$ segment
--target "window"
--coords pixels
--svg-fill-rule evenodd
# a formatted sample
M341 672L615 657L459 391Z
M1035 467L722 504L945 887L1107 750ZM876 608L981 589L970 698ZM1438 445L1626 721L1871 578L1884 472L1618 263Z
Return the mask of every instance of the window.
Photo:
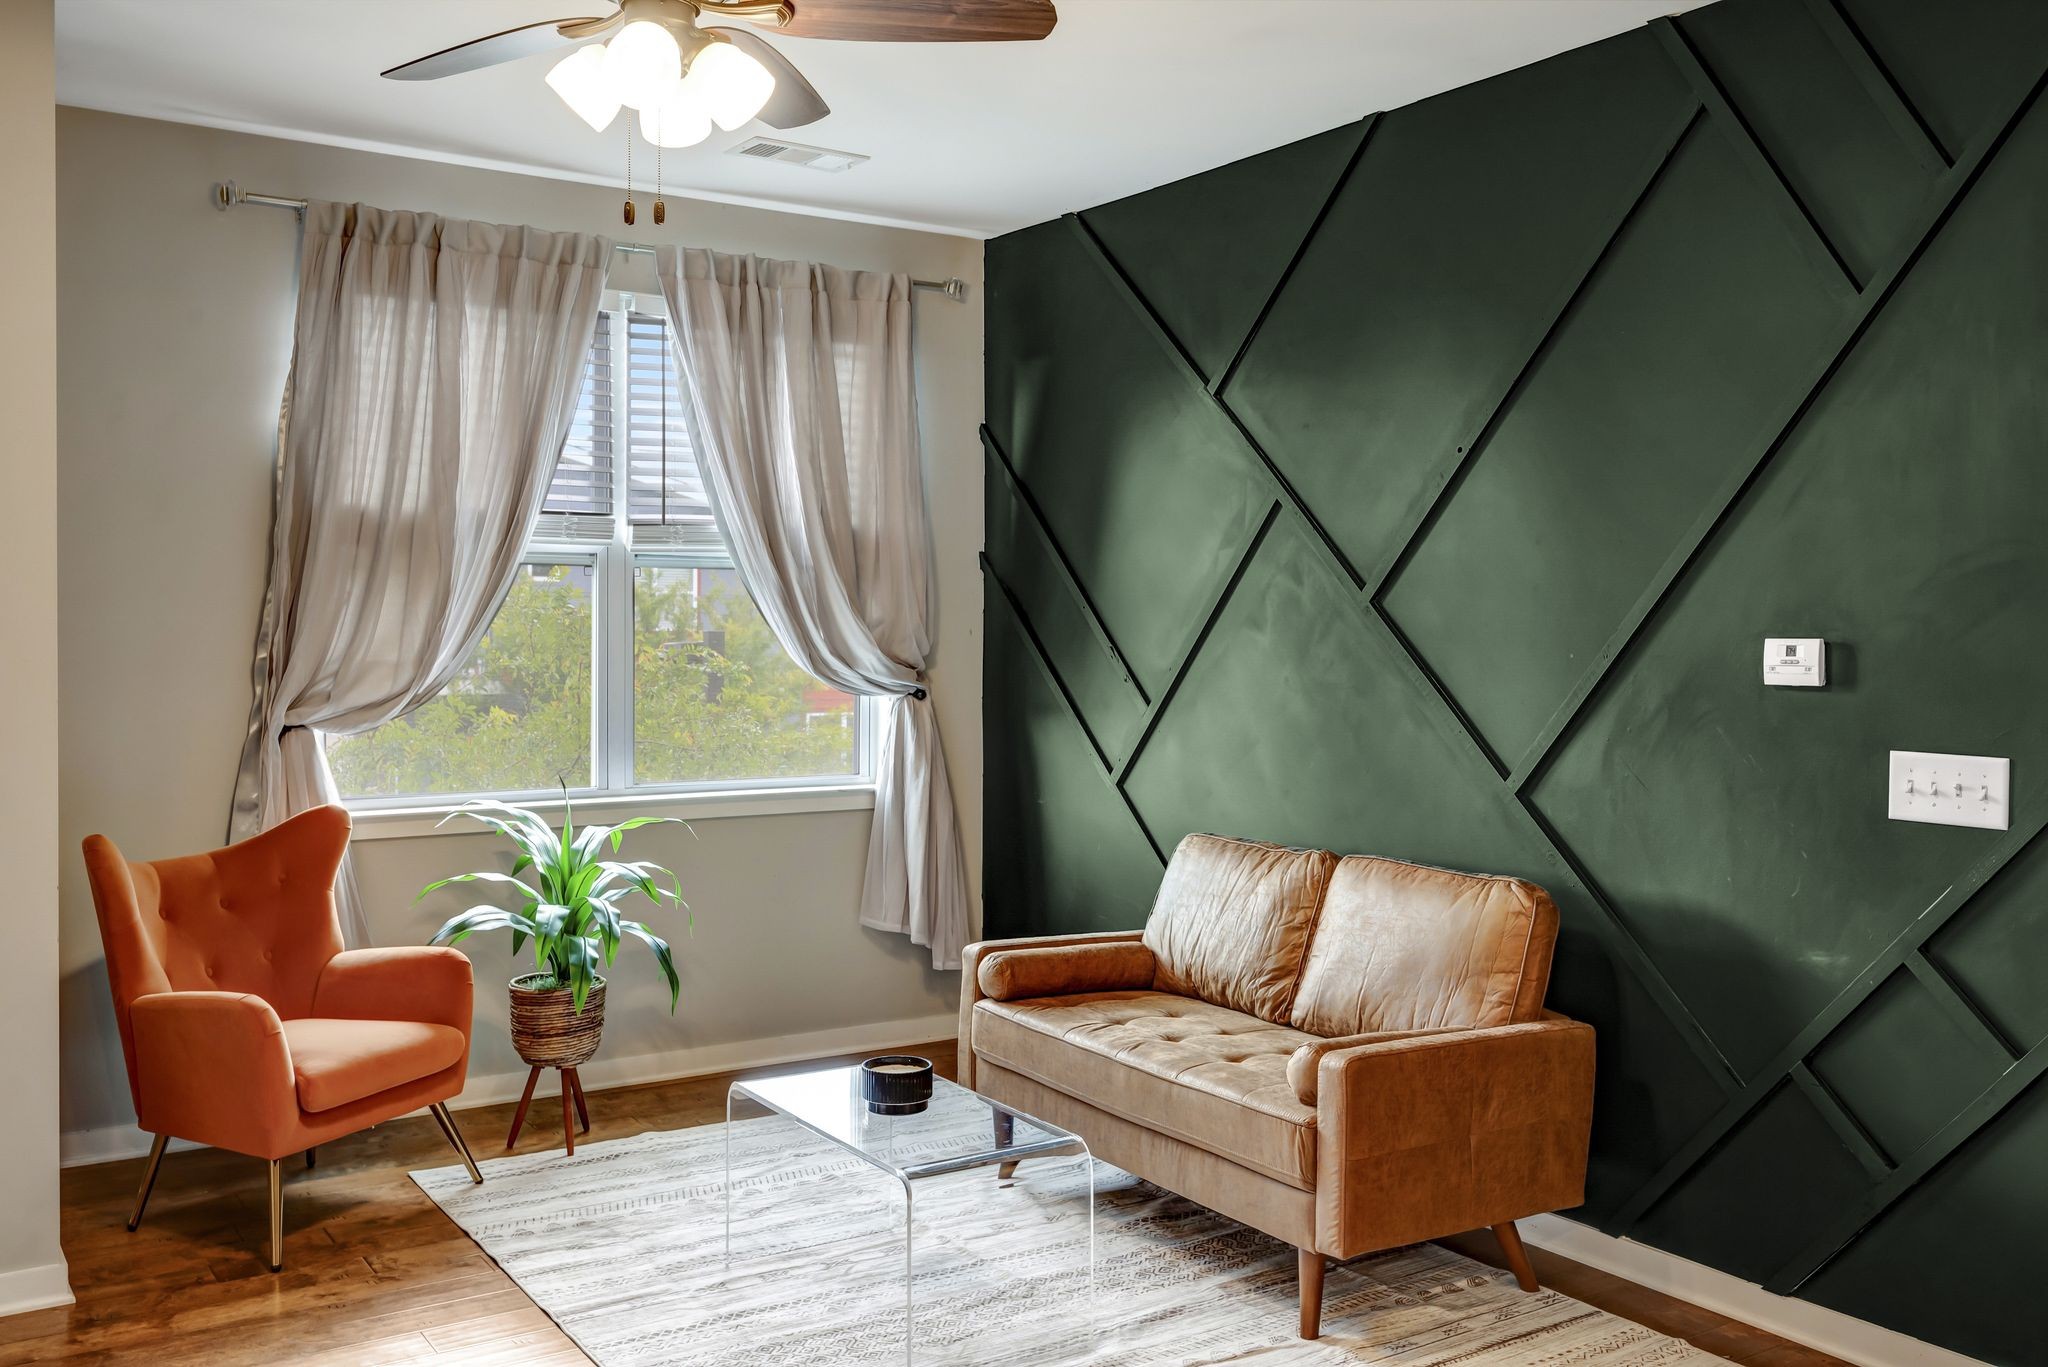
M579 408L520 572L483 641L442 693L405 716L364 734L326 737L327 755L341 793L356 806L399 805L428 797L546 795L565 783L574 794L657 792L845 783L866 777L869 712L856 698L808 676L784 652L745 590L718 533L691 450L682 396L660 307L633 296L614 296L598 320Z

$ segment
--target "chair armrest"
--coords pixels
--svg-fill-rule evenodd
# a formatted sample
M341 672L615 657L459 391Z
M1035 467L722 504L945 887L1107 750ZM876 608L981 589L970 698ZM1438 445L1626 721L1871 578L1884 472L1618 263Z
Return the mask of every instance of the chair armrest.
M956 1073L959 1084L972 1090L975 1064L971 1038L974 1006L984 995L979 986L979 970L982 959L1000 952L1023 949L1140 942L1143 930L981 941L968 944L962 951L961 999Z
M982 997L999 1001L1125 990L1146 990L1152 986L1157 965L1152 951L1139 941L1116 941L1101 943L1005 949L980 957L976 973Z
M270 1004L255 995L212 991L181 991L140 996L128 1006L136 1056L138 1120L143 1129L265 1157L269 1139L296 1124L298 1113L295 1072L279 1018Z
M413 946L342 951L327 962L315 986L312 1015L331 1018L397 1020L452 1026L468 1037L473 1019L473 974L470 959L455 948Z
M1323 1053L1318 1063L1317 1229L1320 1251L1340 1258L1582 1204L1592 1110L1595 1061L1592 1027L1549 1013L1538 1022L1377 1042Z
M1403 1040L1453 1032L1449 1029L1419 1029L1415 1030L1373 1032L1321 1039L1298 1047L1289 1058L1287 1077L1299 1100L1304 1104L1312 1107L1318 1104L1321 1059L1329 1053L1356 1048L1363 1045Z

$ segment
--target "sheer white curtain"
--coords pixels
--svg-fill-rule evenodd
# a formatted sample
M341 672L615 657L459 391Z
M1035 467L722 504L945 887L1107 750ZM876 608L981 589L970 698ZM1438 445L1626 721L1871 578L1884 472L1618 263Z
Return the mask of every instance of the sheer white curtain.
M971 922L964 862L934 709L924 686L932 610L929 527L919 450L911 349L911 285L906 277L665 247L656 260L697 425L697 454L711 502L740 574L778 640L804 669L838 689L890 699L881 743L876 801L859 919L928 947L936 968L957 968Z
M365 731L415 708L446 685L481 638L511 583L570 424L601 299L611 244L606 239L316 201L306 211L294 353L281 421L270 572L255 649L253 702L228 833L239 840L336 797L318 733ZM366 924L346 863L336 889L346 939L367 944Z

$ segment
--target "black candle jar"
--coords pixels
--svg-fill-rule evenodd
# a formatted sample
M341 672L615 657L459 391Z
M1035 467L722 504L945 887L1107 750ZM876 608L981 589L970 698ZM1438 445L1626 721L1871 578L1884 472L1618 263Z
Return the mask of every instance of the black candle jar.
M933 1065L928 1059L910 1055L884 1055L864 1061L861 1066L861 1094L873 1113L885 1115L903 1115L921 1113L929 1103L933 1090Z

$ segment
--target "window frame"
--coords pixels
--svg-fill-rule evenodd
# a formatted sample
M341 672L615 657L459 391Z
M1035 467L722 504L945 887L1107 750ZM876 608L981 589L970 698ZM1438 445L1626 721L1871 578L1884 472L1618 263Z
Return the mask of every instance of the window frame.
M634 750L635 578L638 568L735 569L730 556L680 548L633 546L627 414L631 396L625 318L630 313L666 317L665 301L630 291L606 290L601 309L615 315L612 393L612 529L607 542L544 537L539 527L521 550L520 567L578 565L592 568L590 784L567 789L566 802L586 811L628 813L671 808L697 816L767 814L774 811L833 811L872 808L876 777L882 700L856 695L852 721L855 770L849 773L637 783ZM565 805L563 789L551 788L341 798L358 819L357 838L433 833L436 819L477 797L548 809Z

